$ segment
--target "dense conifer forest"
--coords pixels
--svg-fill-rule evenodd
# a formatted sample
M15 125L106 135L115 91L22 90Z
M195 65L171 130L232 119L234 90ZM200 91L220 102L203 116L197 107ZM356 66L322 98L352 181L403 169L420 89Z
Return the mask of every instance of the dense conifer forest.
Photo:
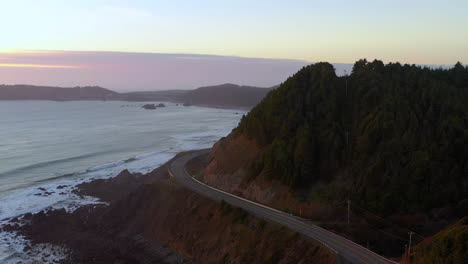
M422 212L430 209L449 205L456 209L460 215L468 215L468 68L459 63L450 69L434 69L412 65L402 65L398 63L385 64L381 61L360 60L355 63L351 75L338 77L330 63L318 63L307 66L288 79L278 88L273 90L242 119L235 133L247 135L265 148L262 158L250 165L249 180L261 174L279 180L294 190L308 193L307 199L333 202L351 198L367 208L383 215L407 212Z

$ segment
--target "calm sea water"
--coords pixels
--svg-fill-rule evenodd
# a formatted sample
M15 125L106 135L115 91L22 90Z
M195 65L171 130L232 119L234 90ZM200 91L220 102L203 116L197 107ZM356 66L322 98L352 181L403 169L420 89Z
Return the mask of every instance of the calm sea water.
M94 102L90 101L72 102L26 101L0 101L0 226L10 218L29 212L37 212L46 208L64 208L71 211L84 204L99 203L97 199L90 197L79 198L71 192L75 185L92 179L113 177L125 168L135 172L147 172L157 167L181 151L185 150L209 147L221 137L227 135L237 124L244 112L237 110L227 110L196 107L177 106L172 103L165 103L166 107L155 110L145 110L140 107L141 103L117 102ZM42 259L47 256L46 261L52 262L61 256L60 249L54 249L49 245L45 245L40 251L48 253L31 256L22 255L22 249L28 242L15 234L3 232L0 236L0 263L15 263L19 261L26 263L35 263L35 258Z

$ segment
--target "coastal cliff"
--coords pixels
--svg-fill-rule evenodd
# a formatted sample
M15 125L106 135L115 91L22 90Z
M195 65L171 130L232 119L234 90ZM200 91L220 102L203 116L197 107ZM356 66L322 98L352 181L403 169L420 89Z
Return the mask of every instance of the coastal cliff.
M272 91L242 119L238 127L216 144L206 160L206 169L200 172L199 178L210 185L309 219L321 221L321 225L374 250L383 255L397 258L403 254L404 245L407 241L407 229L413 229L427 238L468 214L465 204L468 199L467 165L468 125L468 69L458 62L452 69L432 69L396 63L385 64L377 60L371 62L360 60L354 64L352 75L339 77L330 63L318 63L305 67ZM351 204L351 228L346 223L346 206L348 199Z
M291 211L298 212L301 204L295 197L294 193L280 182L269 179L263 175L251 181L248 176L251 171L250 165L256 160L259 159L264 151L264 147L243 135L233 133L227 137L222 139L215 144L209 156L209 161L204 169L202 179L203 181L212 186L249 199L276 207L286 211ZM304 216L312 217L307 210L303 210ZM308 205L302 204L305 209Z
M223 202L219 203L185 189L169 178L166 164L148 174L134 174L124 171L116 177L108 180L98 180L80 185L77 193L81 195L93 195L107 201L109 205L85 206L70 214L62 210L49 211L26 215L24 219L29 223L23 226L12 224L7 229L16 230L35 243L49 243L62 246L68 249L69 255L62 263L211 263L320 263L327 264L336 263L336 256L325 247L312 240L303 237L276 224L259 219L238 208L234 208Z

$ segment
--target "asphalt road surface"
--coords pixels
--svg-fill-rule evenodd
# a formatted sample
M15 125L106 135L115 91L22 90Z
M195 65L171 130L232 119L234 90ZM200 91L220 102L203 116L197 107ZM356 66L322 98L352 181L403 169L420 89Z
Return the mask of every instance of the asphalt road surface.
M389 260L347 239L305 221L300 218L248 200L214 188L192 178L187 172L185 168L186 163L197 156L208 153L210 149L191 151L173 160L169 167L169 172L179 183L192 190L198 193L218 201L223 200L233 206L242 208L247 211L259 217L269 221L275 222L322 243L326 246L338 256L338 261L341 262L358 264L383 263L387 264L395 262Z

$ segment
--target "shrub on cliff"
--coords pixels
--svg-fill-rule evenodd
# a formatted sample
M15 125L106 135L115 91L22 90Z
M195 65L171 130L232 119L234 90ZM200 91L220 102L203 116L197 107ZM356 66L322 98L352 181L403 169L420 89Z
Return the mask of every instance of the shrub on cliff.
M417 246L414 254L416 259L420 260L420 262L429 264L442 263L450 264L467 263L464 261L468 260L468 218L467 216L454 225L438 233L426 241Z

